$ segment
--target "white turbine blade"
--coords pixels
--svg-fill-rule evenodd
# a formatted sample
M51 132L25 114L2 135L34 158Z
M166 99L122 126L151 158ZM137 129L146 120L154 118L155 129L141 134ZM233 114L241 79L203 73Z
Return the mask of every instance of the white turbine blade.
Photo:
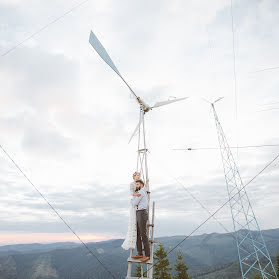
M89 42L102 59L104 60L123 81L130 90L133 95L137 98L139 97L134 93L134 92L127 82L124 79L113 62L106 50L93 32L92 30L90 33Z
M225 97L220 97L214 101L213 104L214 104L224 98Z
M138 124L137 125L134 131L129 140L128 145L130 143L133 138L136 134L139 129L140 126L142 122L143 117L141 117Z
M180 98L164 101L155 103L153 107L150 108L154 108L170 104L176 102L184 100L188 98L189 97L182 97L184 98Z
M112 60L103 46L94 33L91 31L90 33L89 42L102 59L120 76L121 76L120 72L118 70Z

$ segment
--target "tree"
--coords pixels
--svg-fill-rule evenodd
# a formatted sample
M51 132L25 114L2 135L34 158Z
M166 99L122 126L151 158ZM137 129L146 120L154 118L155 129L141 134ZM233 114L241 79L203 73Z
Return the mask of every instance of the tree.
M155 259L154 265L155 263L154 269L154 273L153 275L154 279L171 279L170 269L171 270L173 269L168 265L170 264L168 259L165 257L167 257L167 253L164 248L162 244L159 244L159 246L155 252L154 255L154 261Z
M136 270L134 274L134 277L141 277L141 266L139 263L136 267Z
M276 269L277 275L278 278L279 276L279 253L276 258L277 266L277 271Z
M262 279L262 276L258 274L259 275L257 275L252 279Z
M174 279L190 279L189 275L187 273L188 268L183 260L183 258L181 250L178 250L177 254L177 258L176 263L175 265L174 263L175 269L177 273L174 277Z

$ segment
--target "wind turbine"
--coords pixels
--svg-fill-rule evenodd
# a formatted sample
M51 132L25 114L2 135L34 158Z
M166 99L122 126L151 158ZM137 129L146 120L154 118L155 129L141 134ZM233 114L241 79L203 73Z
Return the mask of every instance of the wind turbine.
M146 154L147 150L146 146L145 133L144 118L145 114L154 109L169 104L187 99L187 97L179 98L175 98L164 101L157 102L152 106L148 105L143 99L138 96L123 77L117 68L109 55L104 47L92 31L90 33L89 42L102 59L107 63L110 67L121 79L129 89L131 93L134 97L139 105L140 111L140 116L139 121L135 129L130 138L129 143L138 131L139 133L138 146L138 150L139 154L137 164L137 169L140 168L140 170L146 183L146 187L149 192L148 174ZM146 162L144 167L143 162Z
M120 73L116 66L103 46L94 33L91 31L90 33L89 42L102 59L107 63L110 67L121 79L129 89L131 93L134 97L139 105L140 113L139 121L129 141L129 143L138 131L138 146L137 167L137 171L139 171L145 183L145 185L148 195L148 199L150 202L149 179L148 175L147 154L148 150L146 145L145 126L145 114L152 110L156 108L186 99L188 97L180 98L174 98L164 101L157 102L152 106L148 105L145 101L137 95ZM153 201L152 218L151 224L148 224L151 229L151 256L150 261L145 263L152 266L147 271L147 278L152 278L153 272L153 263L154 241L154 212L155 204ZM131 278L132 264L138 261L131 259L132 253L132 249L128 261L128 267L127 278Z

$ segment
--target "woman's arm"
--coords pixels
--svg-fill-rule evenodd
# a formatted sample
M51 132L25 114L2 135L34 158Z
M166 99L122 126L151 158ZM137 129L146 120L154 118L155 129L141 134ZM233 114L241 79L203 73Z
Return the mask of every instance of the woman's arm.
M132 196L134 195L136 187L136 186L133 182L131 183L130 184L130 192Z

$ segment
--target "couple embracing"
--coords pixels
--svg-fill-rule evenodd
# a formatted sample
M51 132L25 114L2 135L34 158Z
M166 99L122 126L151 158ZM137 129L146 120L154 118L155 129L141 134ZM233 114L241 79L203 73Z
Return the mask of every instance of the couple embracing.
M140 173L136 171L133 175L133 181L130 185L130 191L132 196L130 210L130 214L128 230L126 237L121 247L126 250L133 249L137 246L138 255L132 257L132 258L141 260L143 262L147 262L150 258L150 249L149 244L147 227L148 219L148 197L146 189L143 182L140 178ZM142 246L144 246L145 256L143 256L143 251Z

